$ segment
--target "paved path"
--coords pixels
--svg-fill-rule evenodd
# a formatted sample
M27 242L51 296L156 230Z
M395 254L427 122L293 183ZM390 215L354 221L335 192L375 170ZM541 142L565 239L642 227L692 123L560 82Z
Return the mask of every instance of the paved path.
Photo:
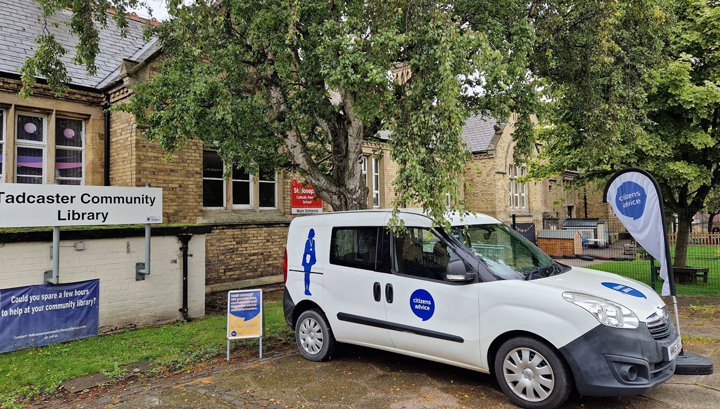
M71 403L49 402L35 407L44 409L95 408L130 409L263 408L275 409L288 407L297 408L397 409L474 408L514 408L491 376L440 364L360 347L344 346L331 362L317 363L307 361L292 347L282 348L269 357L244 363L218 363L198 373L143 380L105 389L104 396L75 400ZM709 376L673 376L670 381L644 395L620 398L588 398L570 400L563 408L720 408L720 373ZM713 359L716 369L720 367L720 320L703 318L701 314L686 314L681 324L686 336L695 337L686 342L686 350Z

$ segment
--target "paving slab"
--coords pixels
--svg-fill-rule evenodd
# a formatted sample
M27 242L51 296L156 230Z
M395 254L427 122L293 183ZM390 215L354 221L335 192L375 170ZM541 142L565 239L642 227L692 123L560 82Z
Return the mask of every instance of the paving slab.
M63 389L69 392L81 392L98 386L104 384L111 382L112 378L100 373L96 373L85 376L79 377L64 382L59 386Z

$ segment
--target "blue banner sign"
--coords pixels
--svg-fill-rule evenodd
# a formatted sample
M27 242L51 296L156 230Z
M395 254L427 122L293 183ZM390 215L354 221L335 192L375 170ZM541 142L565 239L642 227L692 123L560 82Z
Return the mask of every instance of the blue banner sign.
M98 332L99 310L99 280L91 280L82 282L54 285L41 285L4 289L0 289L0 353L96 336Z

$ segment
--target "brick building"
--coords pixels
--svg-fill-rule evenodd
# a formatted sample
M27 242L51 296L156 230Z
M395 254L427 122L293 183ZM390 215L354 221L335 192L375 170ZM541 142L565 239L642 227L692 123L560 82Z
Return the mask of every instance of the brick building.
M537 228L559 229L563 221L568 218L585 217L582 205L582 192L569 189L570 183L575 176L574 172L565 172L558 176L550 179L522 183L519 178L527 174L527 168L523 165L517 166L513 160L514 144L512 135L516 118L512 115L507 122L501 122L494 119L479 117L472 117L465 123L463 136L474 157L465 169L465 176L472 190L464 194L470 210L489 214L509 224L515 215L517 222L534 223Z
M124 38L110 19L108 28L101 30L96 75L90 76L84 68L73 63L77 40L69 34L66 24L72 15L64 10L48 18L47 28L68 51L62 59L72 80L67 94L59 99L40 79L33 95L26 99L20 98L20 66L36 47L35 39L42 31L41 12L36 2L29 6L25 0L0 0L0 41L3 57L0 61L0 183L24 183L123 186L143 186L147 183L163 189L163 223L211 225L213 230L206 236L206 283L209 289L231 288L237 280L276 280L281 271L287 229L292 217L290 195L291 175L271 172L249 175L234 171L230 180L222 179L224 165L215 152L204 148L200 141L190 141L168 161L159 144L147 141L133 115L122 112L109 112L104 109L131 98L133 85L147 80L157 73L154 61L162 54L154 39L147 42L143 37L143 27L154 22L131 15L127 34ZM383 142L368 142L363 149L363 168L369 189L368 207L388 207L394 193L390 183L396 168L382 152L387 150Z

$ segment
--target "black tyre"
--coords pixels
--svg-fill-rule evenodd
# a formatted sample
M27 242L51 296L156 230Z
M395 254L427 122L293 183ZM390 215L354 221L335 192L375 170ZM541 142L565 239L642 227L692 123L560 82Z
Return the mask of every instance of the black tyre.
M508 396L513 403L523 408L534 409L555 409L564 403L572 390L571 373L560 355L555 349L536 339L528 337L518 337L506 341L498 350L495 357L494 369L497 380L504 393Z
M335 350L336 342L326 318L322 311L317 309L313 309L303 312L299 317L295 328L297 345L300 351L305 358L312 361L323 361L329 359Z

